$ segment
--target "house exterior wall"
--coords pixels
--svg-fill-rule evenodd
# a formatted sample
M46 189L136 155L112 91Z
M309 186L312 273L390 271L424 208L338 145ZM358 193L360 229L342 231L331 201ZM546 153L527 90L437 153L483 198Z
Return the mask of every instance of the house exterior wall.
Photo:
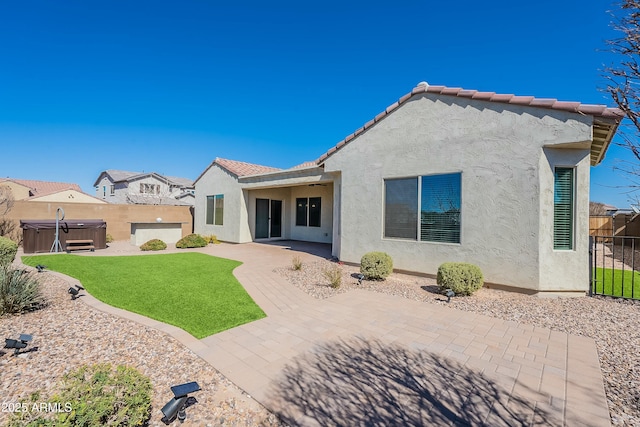
M541 182L540 209L541 220L539 237L540 259L539 265L540 277L539 291L568 292L578 289L586 290L589 282L589 204L590 166L589 150L575 150L545 149L544 154L540 159L540 178ZM574 250L553 250L553 224L554 214L553 210L554 196L553 188L555 167L566 167L575 166L575 190L574 210L576 218L574 232Z
M29 201L52 202L80 203L107 203L93 197L75 190L65 190L63 191L38 197L34 197Z
M200 178L195 184L196 199L195 204L194 224L195 233L206 235L215 234L220 241L240 243L252 241L248 221L247 200L236 177L218 166L213 164ZM224 197L223 226L206 224L206 197L223 193Z
M30 189L23 185L10 181L0 181L0 186L8 187L10 189L13 196L14 200L20 200L28 198L30 195Z
M297 240L324 243L331 243L333 237L332 233L333 223L333 183L328 183L321 186L299 186L291 188L291 197L289 205L290 222L291 226L290 239ZM320 227L300 226L296 226L296 198L310 198L312 197L321 197L321 210Z
M587 266L582 249L563 253L553 250L553 172L549 164L543 169L544 147L556 147L554 157L577 166L578 178L576 212L582 208L588 195L588 160L583 159L591 141L592 117L553 110L514 106L439 95L424 94L411 99L325 161L325 173L340 172L340 184L337 190L339 227L334 226L334 235L339 235L338 257L343 261L358 263L365 252L384 251L393 256L394 268L435 275L439 264L450 261L470 262L481 266L487 282L537 290L584 290L588 285L582 274L569 270L558 277L564 265L579 267L582 262ZM384 179L461 172L461 244L436 243L384 238ZM585 207L576 220L577 236L588 227Z
M291 188L276 188L253 190L245 191L248 211L247 226L250 232L250 241L255 239L256 209L256 199L261 199L280 200L283 202L282 209L282 234L281 239L291 239L291 229L290 224L292 220L291 211Z
M126 189L126 186L116 184L116 191L112 196L111 191L111 186L114 184L110 177L104 174L96 186L96 197L109 203L126 203L126 192L121 191L123 187Z

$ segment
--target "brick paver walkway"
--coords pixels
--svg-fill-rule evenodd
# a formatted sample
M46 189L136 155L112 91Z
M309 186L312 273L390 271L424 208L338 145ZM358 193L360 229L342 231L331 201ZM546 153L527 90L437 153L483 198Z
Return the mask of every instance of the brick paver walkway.
M258 401L293 425L473 425L506 426L523 425L610 426L610 421L595 344L592 339L369 291L353 291L324 300L316 300L287 282L273 271L274 267L290 265L293 254L300 254L306 262L328 254L322 245L285 242L279 244L210 245L204 252L245 262L233 273L267 314L266 318L199 340L174 327L105 305L91 298L82 299L99 309L122 315L166 331L181 341ZM298 252L295 248L317 253Z

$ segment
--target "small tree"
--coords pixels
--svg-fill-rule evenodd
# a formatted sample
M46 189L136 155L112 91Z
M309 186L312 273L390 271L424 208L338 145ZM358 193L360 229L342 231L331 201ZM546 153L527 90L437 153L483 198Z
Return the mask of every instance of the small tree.
M607 42L610 51L616 55L617 60L604 69L607 84L606 89L619 109L626 113L627 125L619 133L621 140L617 144L628 149L635 157L634 161L620 161L614 168L626 174L631 180L631 192L640 189L640 141L637 137L640 133L640 66L639 62L640 54L640 0L622 0L619 4L620 10L613 13L613 19L612 28L618 32L620 36Z
M5 185L0 185L0 236L4 236L18 243L21 241L21 235L16 222L6 217L10 210L13 208L15 201L11 188Z
M607 213L606 206L604 203L596 202L589 202L589 215L592 216L605 216Z

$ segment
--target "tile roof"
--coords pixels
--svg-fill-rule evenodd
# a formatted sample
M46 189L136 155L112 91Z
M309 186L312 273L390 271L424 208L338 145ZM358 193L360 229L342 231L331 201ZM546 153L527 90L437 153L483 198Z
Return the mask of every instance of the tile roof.
M400 98L352 134L348 136L320 157L316 162L319 165L342 147L380 121L415 95L426 93L439 95L452 96L477 100L515 105L543 108L570 112L599 117L613 121L615 123L602 131L602 141L598 141L596 154L592 152L592 166L601 161L608 145L620 121L624 117L624 113L618 108L612 108L601 105L583 104L576 102L559 101L555 99L536 98L532 96L518 96L511 94L497 94L493 92L485 92L442 86L430 86L423 81L411 91Z
M1 179L0 181L11 181L29 188L32 196L36 196L41 195L54 193L70 189L82 192L82 190L78 184L72 183L52 182L48 181L28 180L9 178L5 179Z
M119 182L128 180L133 177L137 176L142 174L139 172L131 172L129 171L117 170L110 169L105 171L104 172L109 175L114 182Z
M318 166L316 161L308 161L292 167L289 169L299 169L312 167L316 167Z
M128 181L147 176L154 175L160 178L163 178L173 184L174 184L186 187L193 187L193 181L189 179L180 177L167 176L154 172L137 172L109 169L102 172L94 184L94 186L98 185L103 173L109 175L114 182L119 182Z
M244 176L262 174L272 172L281 171L282 169L237 161L220 158L216 158L212 164L217 164L235 175L239 177Z

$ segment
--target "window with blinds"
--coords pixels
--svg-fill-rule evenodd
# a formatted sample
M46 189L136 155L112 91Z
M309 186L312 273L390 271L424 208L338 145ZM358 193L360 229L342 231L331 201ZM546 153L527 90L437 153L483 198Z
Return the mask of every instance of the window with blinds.
M385 180L384 238L400 238L433 242L460 243L461 213L461 173L432 175L413 178L391 179Z
M224 198L224 195L214 195L206 197L206 224L213 225L223 225Z
M460 243L461 173L450 174L425 176L421 178L420 241Z
M404 178L402 179L389 179L385 180L385 202L384 237L391 238L403 238L417 240L417 234L418 192L418 178Z
M554 245L554 249L565 250L573 250L574 212L574 168L559 167L555 168L554 179L554 227L553 231Z

